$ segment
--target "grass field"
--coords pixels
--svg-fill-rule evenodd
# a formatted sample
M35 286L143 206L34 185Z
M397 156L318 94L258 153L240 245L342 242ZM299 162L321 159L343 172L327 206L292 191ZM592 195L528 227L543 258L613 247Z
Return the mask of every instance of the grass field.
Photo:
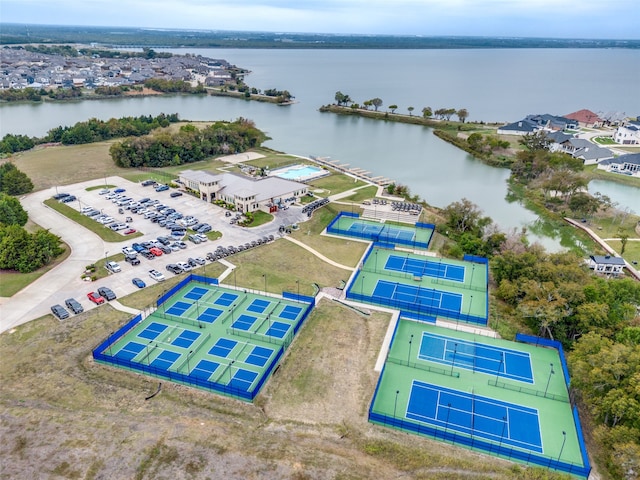
M343 174L335 174L307 182L311 189L309 190L318 189L326 190L326 194L322 195L325 196L337 194L357 187L366 185L363 181L355 179Z
M0 335L0 375L3 381L0 397L3 419L0 428L3 474L8 478L204 478L305 479L322 478L358 480L377 478L451 479L490 478L494 480L560 478L551 473L525 468L426 439L378 428L366 422L366 411L377 375L372 369L389 318L383 314L363 316L336 303L323 301L311 315L282 364L254 406L183 386L162 382L160 393L150 400L144 399L158 390L158 380L93 363L90 351L129 316L106 305L59 323L49 315Z
M640 264L640 241L627 241L624 254L621 256L626 260L631 263L635 261L636 263L635 268L638 269ZM606 242L617 252L620 253L622 246L620 241L616 240Z

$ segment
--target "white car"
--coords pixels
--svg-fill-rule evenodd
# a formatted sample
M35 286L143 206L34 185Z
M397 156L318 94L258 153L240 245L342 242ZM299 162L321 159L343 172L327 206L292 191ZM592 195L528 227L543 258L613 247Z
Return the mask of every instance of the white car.
M137 253L132 247L126 246L122 248L122 253L126 256L136 256L137 254Z
M106 225L114 222L114 220L112 217L108 216L96 220L100 223L104 225Z
M194 233L194 237L197 237L202 242L208 241L208 237L204 234L200 233L196 233L195 235Z
M186 262L177 262L176 264L185 272L191 271L192 269L192 267Z
M80 209L80 212L84 214L85 213L89 212L93 210L93 207L91 206L85 206Z
M165 276L160 272L154 269L148 271L151 278L159 282L163 281L165 280Z
M106 189L103 189L99 191L99 195L105 195L110 194L110 190L105 188Z
M105 267L112 273L117 273L121 271L121 267L120 266L117 262L111 261L110 261L106 263Z

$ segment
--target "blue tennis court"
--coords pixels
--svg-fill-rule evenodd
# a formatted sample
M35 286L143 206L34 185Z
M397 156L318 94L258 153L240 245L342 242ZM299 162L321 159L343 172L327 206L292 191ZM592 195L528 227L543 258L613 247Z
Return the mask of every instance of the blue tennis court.
M433 385L413 380L406 414L406 418L447 429L528 450L543 453L538 412L538 410L461 391Z
M229 384L232 387L241 390L245 391L249 391L253 382L258 375L256 372L251 371L242 369L238 369L233 376Z
M415 237L415 232L410 230L406 230L383 224L377 225L366 223L362 223L354 221L347 231L353 234L377 239L382 238L393 240L396 239L407 241L412 241Z
M164 350L152 361L150 365L158 369L165 370L169 370L180 356L180 354L170 351Z
M129 342L118 351L114 356L128 361L131 360L138 355L141 351L145 349L145 345L134 342Z
M232 304L238 297L238 295L225 292L217 299L216 299L214 303L220 305L224 306L228 306Z
M276 321L271 324L269 328L266 332L265 335L274 337L281 338L285 337L290 327L288 324L281 322Z
M198 320L209 323L213 323L224 311L219 309L208 307L199 315Z
M152 323L148 325L145 329L138 334L139 337L149 340L152 340L158 337L167 327L166 325L160 324L156 322L152 322Z
M246 308L247 311L257 313L263 313L266 309L271 303L272 302L260 299L254 299L250 305Z
M238 317L239 318L232 323L232 328L234 328L247 331L250 330L253 325L258 318L251 316L243 314Z
M406 272L418 277L426 276L461 282L464 282L465 266L454 265L426 260L418 258L411 258L394 255L390 255L387 260L384 269L386 270Z
M177 338L172 341L172 345L174 345L183 348L188 348L200 337L201 333L188 330L183 330Z
M381 280L378 280L375 288L373 292L373 296L388 298L395 301L412 304L418 309L421 305L460 313L462 304L462 295L457 293L442 292L434 289L425 289L420 287Z
M182 314L190 308L192 304L186 302L178 301L168 309L166 309L166 313L170 315L177 316L182 316Z
M298 316L302 310L302 308L291 305L286 305L282 311L279 315L279 317L284 319L291 320L295 320Z
M193 287L190 291L186 293L183 297L187 299L196 301L201 299L208 291L207 289L200 287Z
M530 356L528 352L522 352L475 342L471 342L430 333L423 332L418 358L426 360L459 367L528 383L533 383L533 376Z
M214 362L206 360L200 360L194 368L190 371L189 375L201 379L208 380L218 367L219 363Z
M252 351L246 359L245 363L262 367L266 364L273 352L273 350L265 347L255 346Z
M226 358L237 344L236 341L225 338L220 338L213 347L209 350L209 354L218 356L224 358Z

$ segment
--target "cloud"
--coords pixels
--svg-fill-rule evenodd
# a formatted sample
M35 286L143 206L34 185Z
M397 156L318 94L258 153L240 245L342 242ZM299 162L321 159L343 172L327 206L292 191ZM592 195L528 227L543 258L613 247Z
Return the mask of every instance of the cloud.
M635 0L512 0L127 0L125 9L111 0L1 0L0 5L3 21L10 22L76 25L133 26L163 28L186 28L220 30L248 30L294 32L388 34L587 37L592 38L638 38L637 27L640 22L640 14Z

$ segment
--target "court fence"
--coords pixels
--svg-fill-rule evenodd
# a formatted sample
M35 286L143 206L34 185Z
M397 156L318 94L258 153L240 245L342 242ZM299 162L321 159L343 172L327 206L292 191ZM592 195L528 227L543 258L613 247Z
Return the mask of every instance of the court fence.
M569 403L569 399L568 395L559 395L548 392L537 390L522 386L511 384L494 379L490 379L487 383L491 386L495 386L495 387L522 393L528 394L533 396L547 398L565 403Z
M488 317L481 317L473 315L440 308L433 305L423 304L419 301L417 303L385 297L373 294L369 295L354 290L354 286L362 271L358 271L356 275L347 290L346 297L351 300L391 307L402 312L410 313L413 319L421 320L433 323L433 317L440 316L464 322L486 326L488 321ZM434 289L425 289L437 291Z
M427 249L433 236L433 231L435 231L435 225L418 222L413 225L417 229L431 229L432 232L427 241L408 240L385 234L383 231L378 234L351 231L337 226L343 216L356 219L360 218L360 214L351 212L341 211L330 223L326 229L327 233L345 236L367 240L375 242L385 242L394 245L400 245L409 246L414 248Z
M564 376L567 389L570 393L570 377L563 348L562 343L558 341L535 336L517 333L515 339L516 341L533 345L547 347L556 349L558 352ZM577 433L582 458L584 463L588 466L589 464L588 456L583 434L578 410L576 405L573 405L573 415Z
M504 445L500 442L494 442L485 440L472 435L466 435L458 433L447 428L443 428L421 424L403 418L399 418L374 410L372 401L368 416L369 421L376 424L412 432L446 442L467 447L510 460L539 466L567 473L587 479L591 470L590 464L586 461L583 465L562 461L557 457L552 457Z
M93 350L92 355L95 361L103 364L112 365L148 375L169 380L182 384L207 390L242 400L252 402L272 373L276 369L290 342L279 347L276 354L266 368L255 387L251 391L233 386L218 383L179 372L184 363L183 361L175 371L158 368L152 365L135 362L112 355L112 345L123 337L143 320L142 314L138 314L116 331L111 333L108 337ZM315 306L315 297L311 297L283 291L283 298L294 299L308 304L294 326L292 337L297 333ZM212 285L217 285L219 280L191 274L187 276L176 285L161 296L156 305L160 305L191 281L195 281Z

